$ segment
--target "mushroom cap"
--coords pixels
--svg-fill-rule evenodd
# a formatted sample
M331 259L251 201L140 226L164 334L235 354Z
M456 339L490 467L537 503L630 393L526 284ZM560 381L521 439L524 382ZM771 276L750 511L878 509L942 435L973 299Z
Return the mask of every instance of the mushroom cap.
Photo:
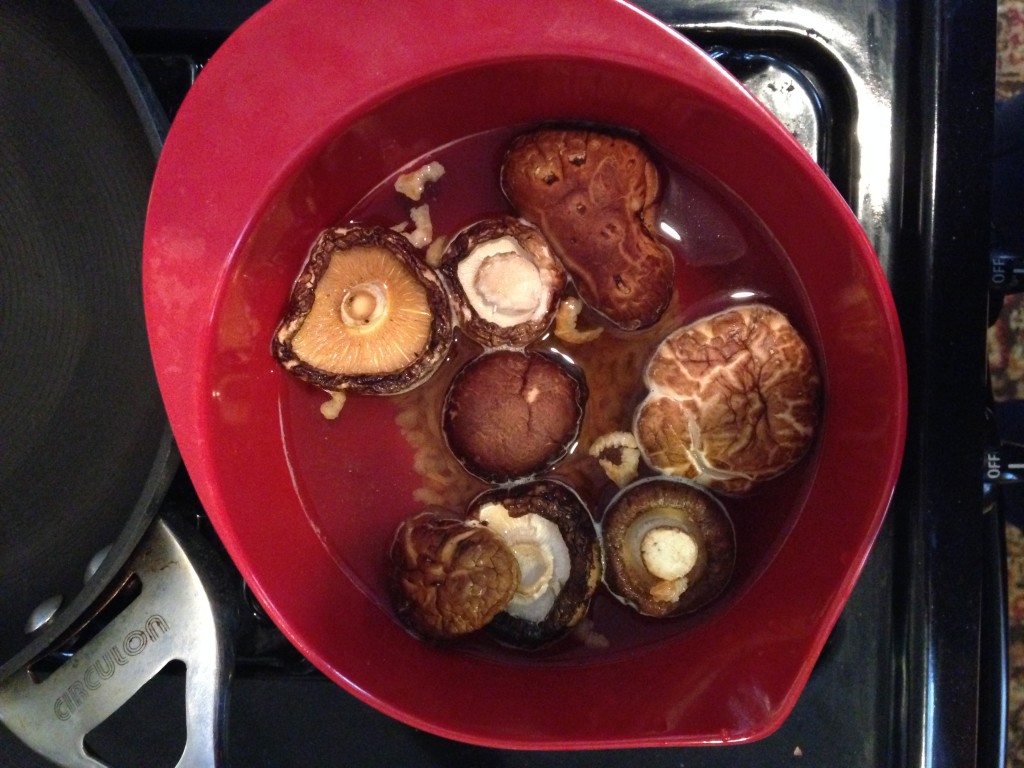
M634 431L645 462L661 473L689 478L700 484L728 493L745 493L760 482L780 474L799 462L811 444L819 417L820 377L811 351L789 320L780 311L763 304L750 304L710 315L672 333L655 349L644 375L649 392L634 414Z
M502 190L519 214L539 227L570 274L582 299L616 326L626 330L638 330L655 324L669 304L673 294L675 261L670 249L654 237L660 182L658 168L638 141L625 135L578 128L546 128L516 136L506 152L501 171Z
M601 549L596 527L584 502L568 485L554 480L537 480L484 492L469 505L469 517L484 522L491 520L488 526L504 538L517 557L523 578L519 592L487 625L486 631L503 643L520 648L536 648L554 641L563 636L584 617L601 578L602 570ZM545 551L543 559L556 561L544 577L543 588L537 587L538 577L528 575L542 569L537 566L537 550ZM528 584L533 587L527 597Z
M578 435L588 393L581 370L570 370L567 363L539 351L495 350L478 356L465 365L453 379L445 399L442 416L443 431L449 448L466 470L485 481L500 483L531 476L550 468L565 456Z
M601 524L601 537L605 566L604 580L610 591L623 602L645 615L660 617L692 612L706 605L723 591L732 576L735 560L735 537L732 523L722 503L707 491L684 480L665 478L647 478L627 486L614 497L606 509Z
M508 215L479 221L463 229L447 244L439 271L446 280L458 325L469 337L486 347L524 347L539 339L551 324L567 282L565 270L553 255L542 233L526 221Z
M272 341L272 352L284 368L301 379L327 390L390 394L406 391L423 382L442 363L452 343L453 331L447 295L437 274L427 265L406 238L384 227L355 226L328 230L321 233L293 287L289 302Z
M484 526L471 524L456 518L447 510L431 507L408 518L399 526L389 553L391 594L396 613L405 624L423 636L439 639L459 636L481 629L506 605L516 592L520 576L516 557L502 539Z

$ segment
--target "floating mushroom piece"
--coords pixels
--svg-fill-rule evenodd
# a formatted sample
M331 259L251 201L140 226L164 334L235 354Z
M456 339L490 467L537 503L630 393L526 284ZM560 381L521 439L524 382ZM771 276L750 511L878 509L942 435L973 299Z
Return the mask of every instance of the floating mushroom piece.
M506 152L501 171L502 190L519 214L539 227L550 243L553 250L569 272L583 301L625 331L653 326L667 307L673 294L674 257L670 249L654 237L660 184L658 168L640 144L628 136L582 129L542 129L517 136Z
M634 431L645 463L663 474L685 477L707 487L729 493L745 493L763 481L787 471L804 456L812 442L819 416L820 377L811 351L784 314L762 303L732 308L701 319L670 334L655 350L644 374L649 393L634 412Z
M578 436L588 391L581 371L570 368L566 361L538 351L497 350L482 354L465 365L452 381L443 406L442 425L449 448L467 471L488 482L501 483L531 476L550 468L565 456Z
M492 489L477 497L470 505L469 516L501 537L516 556L521 577L514 596L486 627L487 632L503 643L522 648L535 648L557 640L584 617L601 577L601 550L596 528L584 503L572 489L560 482L543 480L526 482L507 488Z
M437 274L425 263L406 238L384 227L357 226L327 230L319 236L292 290L290 300L272 341L272 352L284 368L301 379L327 390L393 394L413 388L429 377L444 359L452 342L453 332L447 295Z
M605 581L610 591L622 601L644 615L662 617L695 611L709 603L723 591L732 576L735 559L735 538L732 523L723 505L707 491L681 479L649 478L625 487L610 503L601 522L601 537L605 562Z
M507 216L480 221L460 231L448 244L442 258L441 271L447 281L459 326L468 336L486 347L524 347L540 338L551 324L567 281L565 270L552 254L545 238L539 230L521 219Z
M423 636L436 639L454 638L481 629L497 615L515 595L520 581L518 561L513 551L500 536L484 526L468 523L439 508L429 508L405 520L398 528L389 554L391 594L396 613L405 624Z

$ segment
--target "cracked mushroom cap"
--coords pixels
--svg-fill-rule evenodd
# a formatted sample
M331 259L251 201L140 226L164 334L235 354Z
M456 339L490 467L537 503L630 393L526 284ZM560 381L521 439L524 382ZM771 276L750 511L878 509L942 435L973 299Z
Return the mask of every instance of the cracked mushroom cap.
M511 487L491 490L476 498L470 505L469 516L500 536L515 555L521 576L519 584L512 598L487 626L486 631L503 643L520 648L536 648L560 638L585 615L601 577L601 549L595 525L584 503L573 490L561 482L545 480L525 482Z
M515 595L520 580L518 560L502 538L484 526L468 523L439 508L429 508L403 521L397 531L389 554L392 601L398 616L407 626L423 636L438 639L452 638L482 629Z
M539 351L495 350L481 355L467 363L452 381L443 406L442 425L447 443L453 454L470 473L489 482L502 483L531 476L548 469L565 457L579 433L588 392L581 371L570 369L567 363Z
M459 326L471 338L486 347L524 347L540 338L552 322L567 281L565 270L553 256L546 240L539 230L523 220L507 216L480 221L462 230L448 244L443 255L440 271L446 280Z
M638 141L618 133L581 129L546 128L517 136L508 148L501 169L501 187L519 214L538 226L571 276L582 300L622 330L636 330L651 326L660 318L673 296L675 262L671 250L654 236L661 179L656 165Z
M383 227L355 226L328 230L320 235L294 285L287 308L273 338L272 352L284 368L301 379L327 390L392 394L406 391L423 382L442 363L452 342L453 334L447 295L437 274L427 265L405 237Z
M695 611L710 602L722 592L731 578L735 561L735 536L731 521L723 505L708 492L685 481L666 478L649 478L625 487L610 503L601 522L601 537L605 563L605 581L610 591L623 602L644 615L662 617Z
M785 472L802 458L811 444L819 418L820 377L811 350L785 316L768 305L754 304L723 311L699 320L670 334L655 350L644 374L649 392L634 414L634 430L644 461L660 473L688 478L712 489L735 494L748 492L760 482Z

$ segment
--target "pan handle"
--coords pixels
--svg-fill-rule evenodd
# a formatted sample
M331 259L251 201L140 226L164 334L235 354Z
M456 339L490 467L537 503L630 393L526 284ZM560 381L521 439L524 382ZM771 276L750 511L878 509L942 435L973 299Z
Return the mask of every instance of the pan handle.
M88 752L83 741L88 733L127 702L147 682L173 660L185 662L186 746L177 764L178 768L216 766L223 763L223 728L226 718L228 685L233 664L233 649L230 643L230 611L224 611L215 557L183 524L158 517L126 567L132 574L128 581L141 589L134 599L66 662L42 680L29 664L0 683L0 721L37 753L67 768L106 768L107 764Z

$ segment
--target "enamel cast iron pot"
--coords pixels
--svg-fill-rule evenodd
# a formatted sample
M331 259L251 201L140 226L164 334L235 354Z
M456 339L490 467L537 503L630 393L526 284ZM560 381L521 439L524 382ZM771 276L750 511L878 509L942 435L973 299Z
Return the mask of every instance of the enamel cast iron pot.
M204 69L172 126L156 173L143 243L146 322L161 392L184 461L210 519L238 568L279 628L323 673L369 704L415 727L469 742L513 748L578 748L727 743L760 738L775 729L789 712L851 590L885 514L900 464L906 416L905 367L900 332L886 282L860 226L835 189L791 136L728 75L688 41L625 3L525 1L516 10L530 24L509 24L485 2L454 3L444 9L423 0L377 5L329 0L276 0L236 31ZM532 655L495 646L438 647L415 638L394 618L385 587L385 553L398 521L418 510L411 450L397 428L391 399L351 396L336 422L318 416L323 394L288 377L270 354L270 342L297 273L320 230L344 223L365 195L444 147L468 137L554 121L579 121L627 128L737 199L786 254L802 299L797 309L824 379L820 433L801 480L762 495L763 509L733 514L738 536L736 574L726 593L708 611L678 620L646 623L605 599L595 604L594 622L611 640L604 647L555 649ZM452 168L441 183L457 189L460 174Z

